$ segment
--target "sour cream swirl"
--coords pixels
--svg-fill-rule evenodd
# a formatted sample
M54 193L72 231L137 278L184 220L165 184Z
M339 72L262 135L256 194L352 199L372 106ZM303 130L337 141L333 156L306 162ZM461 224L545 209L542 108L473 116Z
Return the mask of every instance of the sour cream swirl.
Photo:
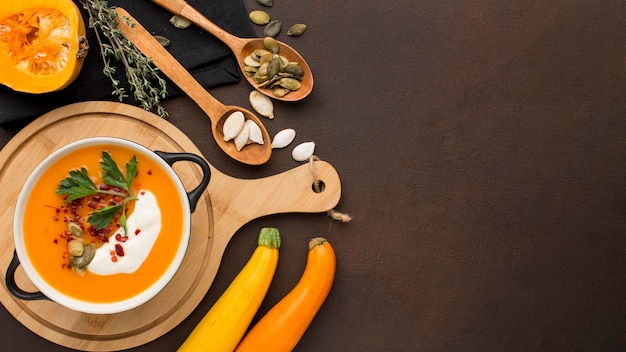
M128 232L126 241L118 241L115 237L119 234L123 235L123 229L120 229L114 234L109 237L109 242L97 249L94 258L88 266L88 270L96 275L130 274L136 271L141 266L148 256L158 237L161 229L161 212L154 194L146 190L142 190L138 194L133 212L127 219L126 223ZM120 245L123 255L111 254L119 250Z

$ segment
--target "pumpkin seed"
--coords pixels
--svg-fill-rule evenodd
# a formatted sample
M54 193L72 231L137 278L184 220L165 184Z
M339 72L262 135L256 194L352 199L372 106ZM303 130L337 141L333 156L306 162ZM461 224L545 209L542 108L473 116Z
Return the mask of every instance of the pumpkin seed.
M263 49L256 49L250 56L255 60L260 61L261 57L262 57L265 55L270 54L272 53L267 50Z
M272 89L272 94L277 97L280 98L284 97L284 96L290 92L290 90L285 88L279 87Z
M315 147L315 143L313 142L304 142L295 147L292 151L292 156L294 160L299 161L305 161L307 160L313 155Z
M287 73L291 77L298 80L301 80L304 74L304 69L297 64L298 63L291 62L285 65L284 65L281 71Z
M75 222L69 222L67 226L68 230L74 237L81 238L83 237L83 231L79 224Z
M73 269L82 269L86 267L92 261L94 257L96 252L96 247L92 244L88 244L83 246L83 251L82 255L78 256L72 256L70 263Z
M255 90L252 90L249 95L249 101L252 107L255 111L261 115L269 118L270 119L274 119L274 114L273 110L274 110L273 104L270 98L263 94Z
M264 30L264 36L267 37L277 37L280 32L282 28L282 23L278 20L273 20L267 24Z
M274 137L271 144L272 148L277 149L279 148L283 148L290 144L294 139L296 135L296 131L294 129L288 128L290 129L285 129L278 132Z
M256 10L249 13L249 17L252 23L259 25L264 25L268 23L270 19L270 15L266 12L261 10Z
M256 0L256 2L260 4L265 6L270 7L273 5L273 0Z
M287 31L287 35L292 36L299 36L303 34L306 31L307 27L305 24L295 24Z
M68 252L73 256L80 256L84 253L84 248L83 244L79 241L74 239L75 240L70 240L68 243Z
M234 139L240 133L244 126L245 118L241 111L236 111L231 113L224 123L223 128L224 140L227 141Z
M261 64L265 63L269 63L273 58L275 54L270 53L264 54L266 55L261 56L259 61Z
M237 151L239 151L247 144L249 136L250 129L248 124L244 123L242 128L240 132L234 139L234 141Z
M279 53L280 49L277 41L272 37L266 36L263 41L264 48L272 53L276 54Z
M246 56L244 59L244 64L248 66L255 67L259 67L261 63L259 62L261 61L256 60L251 56Z
M252 76L258 71L258 67L255 67L246 65L245 67L244 65L244 73L248 76Z
M268 76L267 74L269 66L269 62L265 62L261 63L256 74L258 76L263 76L267 77Z
M175 15L170 19L170 23L175 27L180 29L184 29L190 26L191 25L191 21L181 16Z
M159 35L155 35L154 37L163 47L167 48L171 43L171 41L167 38Z
M267 76L271 78L275 76L280 72L281 68L282 61L279 56L274 56L270 62L269 62L267 70Z
M280 86L289 90L293 91L297 90L301 88L301 83L297 80L293 78L285 77L287 78L281 78L280 81Z
M248 143L251 143L264 144L264 142L262 132L260 128L254 121L250 120L246 120L246 125L248 125L249 129Z

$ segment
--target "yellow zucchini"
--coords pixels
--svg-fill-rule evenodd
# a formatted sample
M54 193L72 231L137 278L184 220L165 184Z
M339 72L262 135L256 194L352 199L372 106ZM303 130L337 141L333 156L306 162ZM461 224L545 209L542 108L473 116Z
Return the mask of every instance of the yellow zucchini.
M274 228L262 228L258 240L258 245L247 263L218 300L198 324L178 350L179 352L206 351L219 352L217 351L232 352L242 338L259 308L267 292L274 275L278 261L280 242L280 235L278 230Z

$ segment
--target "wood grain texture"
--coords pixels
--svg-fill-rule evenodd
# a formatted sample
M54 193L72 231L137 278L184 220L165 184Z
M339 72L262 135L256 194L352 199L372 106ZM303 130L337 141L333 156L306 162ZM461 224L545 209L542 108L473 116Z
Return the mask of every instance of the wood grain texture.
M49 154L63 145L79 139L98 136L109 136L129 139L154 150L180 151L202 155L195 145L181 132L168 122L144 110L124 104L105 102L90 102L70 105L53 111L34 121L13 138L0 153L0 186L4 190L0 194L0 263L2 282L0 289L0 301L13 316L33 332L53 342L71 348L89 351L118 350L130 348L152 341L172 329L189 315L206 294L218 270L226 245L240 227L253 219L272 214L290 212L322 212L333 208L340 199L340 179L331 164L319 161L311 165L303 165L279 174L260 179L241 180L224 174L211 165L211 179L208 189L192 216L191 238L186 257L174 278L157 296L145 304L130 311L108 315L95 315L76 312L49 301L19 301L6 290L4 275L14 251L12 230L14 203L28 174ZM174 168L188 190L192 188L201 180L200 168L190 163L175 163ZM19 286L27 290L37 290L19 267L15 277ZM323 192L317 193L312 190L313 170L326 186Z

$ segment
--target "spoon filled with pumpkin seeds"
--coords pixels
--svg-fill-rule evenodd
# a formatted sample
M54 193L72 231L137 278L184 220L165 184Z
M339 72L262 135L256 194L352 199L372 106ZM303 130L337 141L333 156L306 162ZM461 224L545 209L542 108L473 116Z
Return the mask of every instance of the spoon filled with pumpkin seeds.
M146 56L151 59L153 64L168 77L200 107L208 116L211 121L212 134L219 147L228 155L240 162L251 165L260 165L268 161L271 155L271 139L261 120L252 112L241 107L224 105L210 94L202 86L147 30L124 9L118 7L115 9L120 19L116 27Z
M297 101L307 97L312 90L314 81L309 65L297 51L288 45L270 36L262 38L240 38L227 32L209 20L201 13L183 0L150 0L176 15L183 17L215 36L228 46L234 53L240 68L246 79L255 89L272 98L284 101Z

